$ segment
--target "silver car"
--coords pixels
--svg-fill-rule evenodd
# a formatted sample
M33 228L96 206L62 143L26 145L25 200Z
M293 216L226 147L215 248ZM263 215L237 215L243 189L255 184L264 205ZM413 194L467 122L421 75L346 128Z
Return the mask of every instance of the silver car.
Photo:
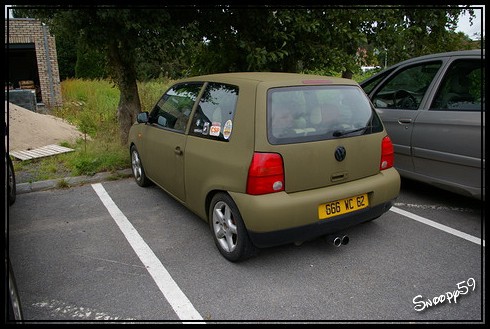
M470 50L433 54L415 58L398 63L359 83L370 98L382 120L394 145L395 155L395 166L402 177L421 181L437 187L470 197L485 200L485 96L484 92L485 72L485 50Z

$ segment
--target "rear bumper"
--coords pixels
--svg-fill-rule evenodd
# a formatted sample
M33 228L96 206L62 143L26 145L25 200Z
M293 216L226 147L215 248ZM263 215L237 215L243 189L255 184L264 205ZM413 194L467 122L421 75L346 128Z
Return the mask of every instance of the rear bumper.
M393 200L397 198L400 190L400 176L394 168L390 168L370 177L327 187L294 193L281 192L256 196L233 192L228 192L236 204L253 243L258 247L262 247L278 245L296 241L303 241L335 232L360 223L374 219L390 209ZM358 195L367 192L369 201L369 207L364 209L328 219L320 220L318 213L318 206L325 203Z
M336 217L326 220L319 221L313 224L293 228L270 232L260 233L249 231L249 236L255 246L262 248L276 246L297 241L306 241L326 235L335 233L364 222L372 220L380 216L391 208L393 202L388 202L371 208L367 208L357 212Z

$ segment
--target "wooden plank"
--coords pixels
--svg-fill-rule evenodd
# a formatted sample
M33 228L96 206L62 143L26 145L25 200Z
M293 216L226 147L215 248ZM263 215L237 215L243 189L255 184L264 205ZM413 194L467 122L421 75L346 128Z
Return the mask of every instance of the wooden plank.
M9 154L21 160L26 160L31 159L31 155L26 151L17 151L13 152L9 152Z
M69 148L53 144L31 150L10 151L9 154L14 157L23 161L38 158L50 156L63 153L74 151L74 149Z

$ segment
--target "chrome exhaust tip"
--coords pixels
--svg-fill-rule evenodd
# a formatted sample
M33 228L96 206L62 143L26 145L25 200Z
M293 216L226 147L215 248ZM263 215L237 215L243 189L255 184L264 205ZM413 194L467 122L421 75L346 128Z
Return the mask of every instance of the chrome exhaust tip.
M340 246L342 243L342 241L340 237L336 236L327 236L327 241L334 245L336 247L340 247Z
M341 244L343 245L347 245L349 242L349 237L347 235L343 235L345 236L342 236L341 240Z

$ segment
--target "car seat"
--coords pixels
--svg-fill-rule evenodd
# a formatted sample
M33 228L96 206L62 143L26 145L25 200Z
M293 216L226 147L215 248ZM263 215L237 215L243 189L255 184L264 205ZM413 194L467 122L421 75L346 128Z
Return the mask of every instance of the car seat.
M443 100L441 105L445 108L449 108L454 107L455 103L468 102L473 102L474 100L469 91L470 84L467 76L454 75L449 82L449 88L447 93L443 96Z

